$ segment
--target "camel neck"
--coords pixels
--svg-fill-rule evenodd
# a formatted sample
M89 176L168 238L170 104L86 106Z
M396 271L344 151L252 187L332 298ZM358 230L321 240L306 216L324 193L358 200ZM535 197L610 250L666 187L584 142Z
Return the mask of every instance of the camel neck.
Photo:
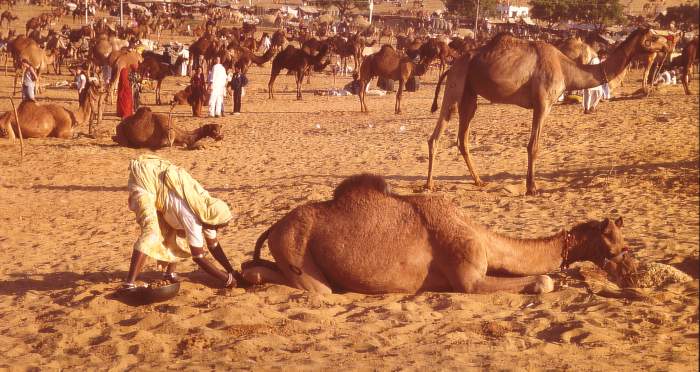
M563 261L563 253L566 248L566 233L559 233L549 237L534 239L516 239L497 234L489 233L486 242L486 246L489 271L500 272L505 272L516 275L531 275L544 274L559 269Z
M594 65L580 65L571 60L567 59L562 60L562 69L565 76L566 90L586 89L598 86L608 82L623 73L635 53L636 43L636 36L624 41L624 42L613 51L607 59L600 64Z

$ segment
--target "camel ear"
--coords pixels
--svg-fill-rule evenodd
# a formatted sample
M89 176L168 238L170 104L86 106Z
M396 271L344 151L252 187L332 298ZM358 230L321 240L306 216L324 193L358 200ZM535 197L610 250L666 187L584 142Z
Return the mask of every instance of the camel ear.
M615 225L619 228L623 227L623 220L621 216L616 220L615 221Z
M601 222L601 231L604 233L609 232L611 229L611 220L608 218L604 218L606 219Z

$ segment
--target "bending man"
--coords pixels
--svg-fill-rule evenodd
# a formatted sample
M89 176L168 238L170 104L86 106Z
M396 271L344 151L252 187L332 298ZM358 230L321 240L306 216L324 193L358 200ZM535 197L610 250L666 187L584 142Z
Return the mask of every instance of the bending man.
M217 229L228 224L232 217L229 207L221 200L210 196L206 190L183 169L165 160L153 155L141 155L139 158L130 162L128 186L129 194L129 209L135 212L137 221L141 228L141 233L134 246L128 276L122 289L136 288L136 279L140 272L147 256L167 265L164 278L171 281L178 281L175 272L176 263L190 258L207 273L220 281L224 287L235 287L237 274L226 257L217 239ZM219 270L206 257L204 246L205 240L208 250L226 271Z

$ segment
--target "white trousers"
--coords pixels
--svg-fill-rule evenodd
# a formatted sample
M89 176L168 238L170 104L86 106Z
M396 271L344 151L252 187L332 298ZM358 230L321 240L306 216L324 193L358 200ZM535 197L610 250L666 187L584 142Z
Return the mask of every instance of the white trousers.
M216 89L212 91L209 101L209 116L221 116L224 103L224 95L225 91Z
M590 110L595 108L600 101L602 97L603 93L602 86L592 88L584 90L583 99L583 105L585 110Z

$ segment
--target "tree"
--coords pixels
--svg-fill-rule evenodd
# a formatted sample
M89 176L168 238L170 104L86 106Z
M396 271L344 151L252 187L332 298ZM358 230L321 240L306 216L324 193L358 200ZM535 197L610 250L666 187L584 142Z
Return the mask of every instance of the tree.
M318 0L317 4L322 7L328 7L332 5L336 6L338 8L340 17L344 17L349 11L356 10L363 10L368 8L369 2L368 0Z
M687 31L693 28L693 25L697 26L700 22L700 8L698 4L692 5L691 4L676 6L667 8L665 14L659 14L656 18L656 22L657 20L662 28L669 28L672 22L675 23L676 27L682 30Z
M466 18L473 19L476 15L477 0L443 0L443 2L448 11L452 14L457 14ZM496 6L498 2L497 0L479 0L479 14L480 18L485 18L496 14Z
M592 24L599 30L603 29L607 26L624 23L626 20L623 13L623 7L618 0L575 0L576 18L575 20Z
M623 14L623 8L618 0L530 0L531 9L530 13L533 18L543 20L550 23L550 25L564 21L572 21L589 23L600 29L613 24L622 23L626 21Z
M531 7L530 12L530 17L548 22L550 26L566 21L570 20L572 11L573 1L569 0L559 0L555 1L551 0L533 0L529 2Z

